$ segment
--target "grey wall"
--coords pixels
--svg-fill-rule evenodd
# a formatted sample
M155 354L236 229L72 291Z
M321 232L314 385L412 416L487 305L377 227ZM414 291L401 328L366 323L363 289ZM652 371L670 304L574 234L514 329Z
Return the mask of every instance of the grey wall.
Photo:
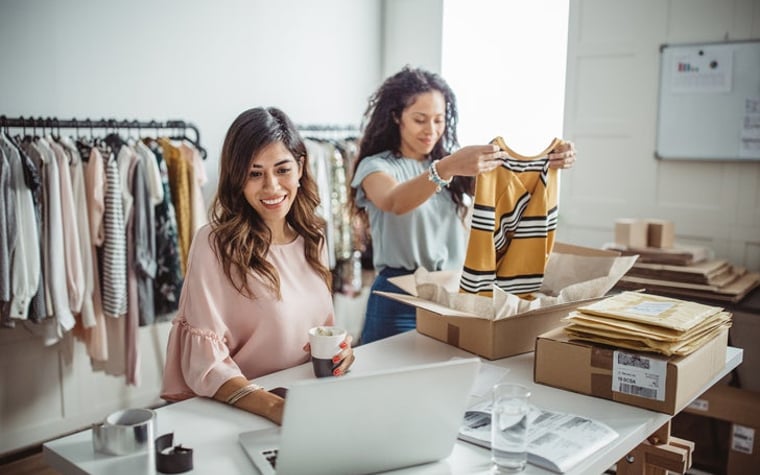
M384 0L383 45L384 45L382 66L384 78L398 71L406 64L417 67L421 67L437 73L441 73L442 61L443 13L445 0Z
M252 106L279 106L297 123L358 124L367 97L381 78L381 1L310 0L226 0L218 2L199 0L179 0L112 2L93 0L0 0L0 114L89 118L164 119L179 118L195 122L210 156L205 167L211 182L204 188L209 201L216 182L217 159L225 131L238 113Z

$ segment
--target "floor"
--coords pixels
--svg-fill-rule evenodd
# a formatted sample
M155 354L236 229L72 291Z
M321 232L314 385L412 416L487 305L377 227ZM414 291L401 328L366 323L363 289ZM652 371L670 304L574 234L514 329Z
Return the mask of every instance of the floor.
M42 451L41 451L15 461L0 465L0 472L4 475L58 475L59 473L48 466L43 459Z

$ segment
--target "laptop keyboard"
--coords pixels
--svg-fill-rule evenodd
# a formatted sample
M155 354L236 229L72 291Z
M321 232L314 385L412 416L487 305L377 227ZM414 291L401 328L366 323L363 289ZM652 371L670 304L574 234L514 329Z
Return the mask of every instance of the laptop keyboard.
M262 451L262 454L270 464L273 468L276 468L276 462L278 451L278 449L268 449L270 450L266 450Z

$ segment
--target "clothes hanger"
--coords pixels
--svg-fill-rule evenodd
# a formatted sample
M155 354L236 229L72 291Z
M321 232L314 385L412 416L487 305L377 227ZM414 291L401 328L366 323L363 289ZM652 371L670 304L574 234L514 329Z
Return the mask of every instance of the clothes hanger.
M200 144L200 134L198 129L195 125L182 121L174 120L172 121L167 121L165 125L168 128L176 127L176 132L182 131L171 136L168 138L175 140L185 140L193 144L193 145L199 152L204 160L207 158L207 151ZM195 138L188 137L187 129L193 130Z
M118 152L123 145L126 145L126 143L119 133L119 125L117 121L113 119L105 119L101 120L106 124L106 135L104 139L105 142L110 148L114 153L119 153Z

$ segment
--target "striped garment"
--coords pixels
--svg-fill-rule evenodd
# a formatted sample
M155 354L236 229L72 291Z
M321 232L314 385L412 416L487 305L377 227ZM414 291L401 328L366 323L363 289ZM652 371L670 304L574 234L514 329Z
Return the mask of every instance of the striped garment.
M105 159L106 189L104 198L105 204L103 221L104 225L104 240L102 248L102 301L104 314L111 317L117 317L125 315L127 311L127 248L120 178L115 156L111 153Z
M558 171L549 168L548 153L563 142L556 137L547 148L536 156L523 156L510 149L500 136L492 141L510 156L497 170L477 176L472 222L465 261L460 282L460 292L491 296L493 284L507 292L525 297L540 289L547 260L553 246L558 214Z

